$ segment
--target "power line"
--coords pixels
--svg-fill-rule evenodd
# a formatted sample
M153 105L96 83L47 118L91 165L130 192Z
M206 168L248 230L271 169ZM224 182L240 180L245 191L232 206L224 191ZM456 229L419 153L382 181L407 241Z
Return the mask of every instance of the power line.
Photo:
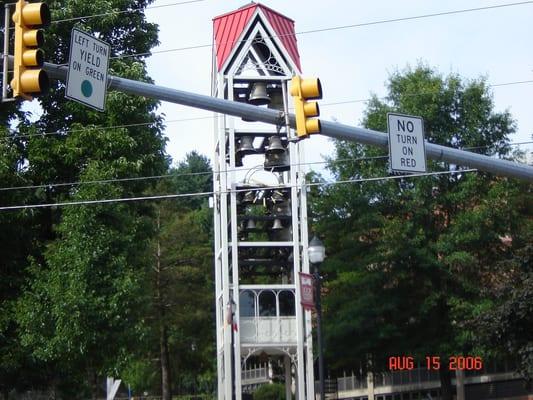
M365 102L369 102L373 98L366 98L364 99L359 99L349 100L337 102L324 103L320 103L320 106L330 106L346 104L355 103ZM525 84L529 84L533 83L533 80L526 80L522 81L516 81L500 83L486 85L490 88L507 86ZM408 93L402 94L402 96L421 96L426 95L437 94L441 92L435 91L426 91L428 92ZM380 100L385 100L389 99L389 96L383 96L381 97L375 97Z
M167 7L183 5L202 2L207 0L190 0L181 2L165 4L161 5L149 6L144 8L140 8L127 10L116 10L110 11L103 13L89 15L77 17L68 18L56 20L51 21L51 24L55 24L62 23L70 21L77 21L85 19L89 19L98 17L102 17L110 15L127 14L125 13L143 12L148 9L155 9ZM10 27L9 30L14 30L14 27ZM53 12L57 10L51 10ZM114 58L119 58L117 57L111 57Z
M146 122L144 123L138 123L99 127L94 127L79 129L75 129L59 130L51 132L40 133L32 134L18 135L15 131L11 131L14 135L10 137L0 137L0 140L9 140L15 138L25 138L49 136L60 135L65 135L66 133L81 132L89 129L101 131L111 129L129 128L132 127L148 126L157 123L155 122ZM170 123L183 122L212 119L216 118L216 116L211 115L209 116L186 118L162 121L165 124ZM335 102L324 103L320 103L320 107L327 106L331 106L354 103L367 102L371 100L371 98L364 99L358 99ZM533 83L533 80L525 80L523 81L515 81L486 85L489 87L498 87ZM419 96L440 93L436 91L427 91L429 92L409 93L404 94L404 96ZM378 97L378 99L383 100L389 99L387 95L382 97Z
M240 189L232 191L211 192L204 192L173 194L125 198L105 199L78 201L55 203L26 205L8 206L0 207L0 211L27 209L59 207L77 205L88 205L127 202L151 200L174 199L174 198L193 197L210 196L216 194L226 194L253 191L284 189L296 187L292 185L280 185L278 186L271 186L259 188L252 188ZM460 174L470 172L478 172L475 168L455 171L442 171L430 173L425 173L405 175L399 175L371 178L365 178L348 180L329 182L318 182L305 184L304 186L328 186L340 184L359 183L371 181L386 180L409 178L440 175L451 174Z
M414 16L396 18L380 20L347 25L304 31L297 32L297 34L306 34L313 33L336 30L352 28L356 28L375 25L421 19L442 16L473 12L485 10L524 5L533 3L533 1L523 1L519 2L488 6L474 8L455 10L425 14Z
M159 179L163 179L179 177L209 175L236 172L243 172L250 171L258 167L256 166L248 168L232 169L227 169L216 172L212 171L206 172L197 172L160 175L122 178L99 180L70 182L68 183L56 183L33 185L10 187L0 187L0 191L6 191L32 189L47 188L71 186L94 184L101 184L134 181ZM375 156L371 157L349 158L335 160L335 162L353 162L364 161L388 158L388 156ZM288 166L298 166L322 164L328 163L328 161L315 161L311 162L292 164Z
M89 126L84 128L76 129L57 130L57 131L48 132L31 134L19 135L14 131L10 131L16 135L8 137L0 137L0 139L7 140L18 138L24 138L39 137L59 135L64 135L70 133L83 132L89 130L103 131L107 130L116 129L136 127L153 125L159 122L157 121L150 122L138 123L127 124L108 126L98 127L100 126ZM178 119L163 121L164 124L168 123L183 122L198 120L212 119L216 116L207 116L203 117L197 117Z
M176 178L176 177L199 176L235 172L248 172L258 167L254 166L249 168L227 169L216 172L215 171L168 174L147 176L98 180L43 184L9 187L0 187L0 191L8 191L58 187L75 186L82 185L101 184L148 180ZM389 159L388 155L376 156L338 159L332 160L333 163L357 162L384 159ZM326 164L331 161L313 161L307 162L292 164L288 166L305 166ZM466 147L462 150L473 150L487 148L491 147L491 145ZM528 144L533 144L533 141L510 143L507 146L516 146Z
M502 8L529 4L533 3L533 0L526 1L489 6L465 9L447 11L443 12L424 14L420 15L380 20L365 22L354 24L315 29L295 32L294 34L277 35L269 36L269 38L281 38L286 36L301 35L322 32L363 27L398 22L450 15ZM127 55L122 55L115 58L126 58L171 52L213 47L213 44L202 44L170 49L158 50L142 53ZM237 44L245 42L245 40L241 41L230 42ZM229 43L223 42L218 45L228 44Z
M143 12L148 9L154 9L167 7L183 5L202 2L206 0L191 0L187 1L160 5L150 6L143 8L134 9L126 10L116 10L103 13L89 15L78 17L68 18L57 20L51 22L52 24L85 19L107 16L108 15L113 15L138 12L140 11Z

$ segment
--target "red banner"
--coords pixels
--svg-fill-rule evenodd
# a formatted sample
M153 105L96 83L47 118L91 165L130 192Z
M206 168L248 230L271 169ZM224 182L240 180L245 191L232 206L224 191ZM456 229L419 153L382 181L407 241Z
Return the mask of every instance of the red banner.
M315 309L314 294L315 290L314 289L314 279L313 275L305 273L299 272L300 282L301 304L305 310L311 310Z

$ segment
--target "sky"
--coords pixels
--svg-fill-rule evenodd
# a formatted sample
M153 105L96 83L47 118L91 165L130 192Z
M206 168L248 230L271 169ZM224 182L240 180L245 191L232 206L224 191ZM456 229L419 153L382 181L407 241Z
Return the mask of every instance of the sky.
M303 77L320 77L323 89L323 98L320 102L321 119L334 121L353 126L360 126L366 103L349 101L366 99L372 94L385 96L387 78L393 73L422 62L434 68L445 76L454 72L469 80L485 76L490 84L533 81L533 53L532 48L533 26L533 2L500 8L317 32L297 34L300 32L459 10L513 3L518 1L460 0L379 0L367 1L265 0L260 2L294 20ZM147 20L159 24L159 45L147 60L148 72L158 85L202 94L210 95L212 56L212 47L186 48L212 44L212 19L249 3L245 0L202 0L187 4L175 4L181 0L157 0L146 11ZM195 150L210 157L214 154L214 130L211 120L201 117L211 117L211 112L163 102L159 111L166 116L167 151L175 161L182 160L188 152ZM495 111L509 110L517 122L517 134L510 138L512 142L524 142L533 140L533 111L531 105L533 82L492 87ZM333 152L332 140L315 135L306 140L306 162L320 161ZM532 145L523 145L522 149L531 150Z

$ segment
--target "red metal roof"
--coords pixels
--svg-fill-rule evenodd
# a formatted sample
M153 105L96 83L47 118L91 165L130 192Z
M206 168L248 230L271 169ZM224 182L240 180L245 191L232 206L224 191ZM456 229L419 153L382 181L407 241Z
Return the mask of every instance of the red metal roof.
M297 46L293 20L261 4L253 3L242 7L234 11L218 16L213 19L214 31L214 37L216 49L217 69L219 72L234 47L236 42L256 10L260 8L274 30L276 35L299 70L301 70L300 60Z

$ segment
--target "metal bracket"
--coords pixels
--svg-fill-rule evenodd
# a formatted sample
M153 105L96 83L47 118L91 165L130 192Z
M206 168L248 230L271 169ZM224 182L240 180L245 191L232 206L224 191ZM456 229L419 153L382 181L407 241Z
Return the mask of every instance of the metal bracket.
M2 103L15 101L16 99L14 97L8 98L7 84L8 80L9 52L9 41L10 19L11 14L10 11L10 6L14 4L5 4L5 9L4 32L4 41L3 56L3 67L2 90L2 96L1 101Z

